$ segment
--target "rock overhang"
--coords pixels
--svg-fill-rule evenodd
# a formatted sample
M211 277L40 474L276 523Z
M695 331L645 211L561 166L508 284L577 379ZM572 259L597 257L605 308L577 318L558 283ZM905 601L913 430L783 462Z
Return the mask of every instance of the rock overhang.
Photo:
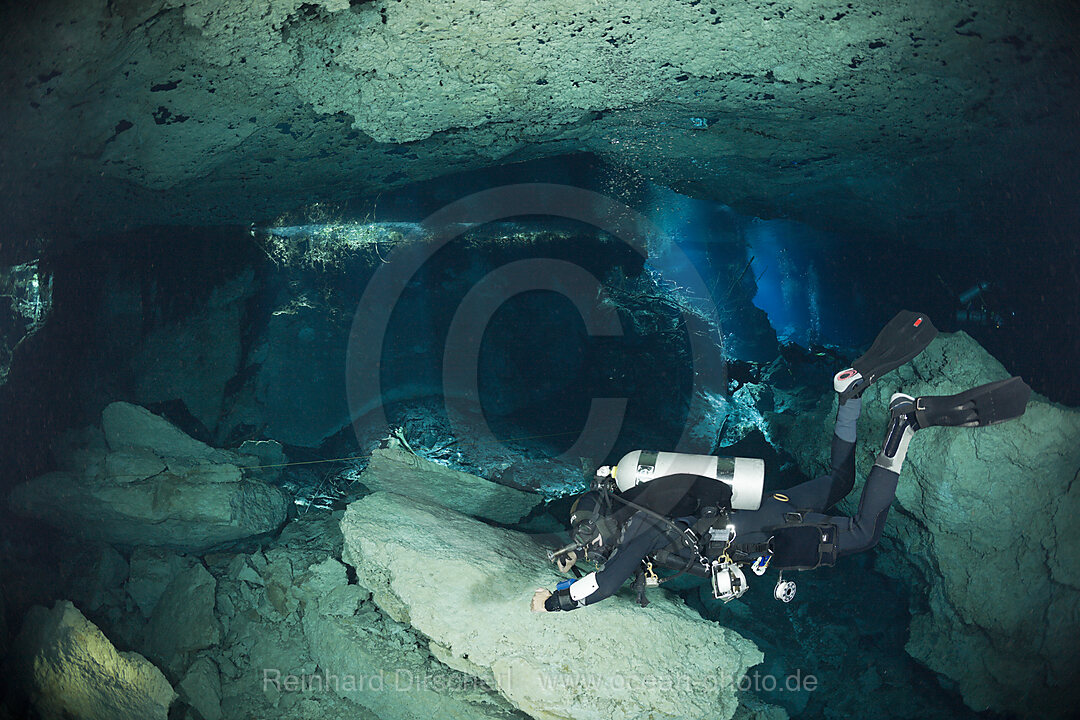
M587 6L557 1L504 3L480 10L461 0L274 2L143 0L98 4L59 0L6 10L2 164L4 201L14 232L3 253L40 235L78 235L146 224L246 224L318 200L363 196L449 173L574 152L589 152L693 196L715 199L754 215L799 219L827 229L899 237L980 237L1003 219L1024 216L1067 193L1077 150L1077 64L1070 46L1078 23L1067 2L1021 12L1004 2L863 5L818 1L798 7L738 2L644 4L630 0Z

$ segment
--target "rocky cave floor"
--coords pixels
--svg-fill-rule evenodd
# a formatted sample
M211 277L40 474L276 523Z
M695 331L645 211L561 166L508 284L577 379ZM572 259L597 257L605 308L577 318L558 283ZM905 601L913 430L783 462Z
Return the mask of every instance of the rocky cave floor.
M424 703L441 703L446 717L525 718L485 685L405 696L279 690L264 673L310 677L331 667L404 668L415 675L476 670L389 610L367 587L342 531L343 512L395 487L483 522L482 530L516 531L530 538L530 558L543 566L543 549L563 545L570 499L602 458L560 461L585 415L581 397L632 397L613 457L637 447L672 446L684 425L713 453L765 458L770 492L804 480L801 468L820 468L831 421L831 377L856 351L782 344L752 299L756 291L741 248L709 259L724 272L727 350L761 359L733 359L695 388L693 347L682 335L710 330L643 260L593 234L525 230L512 224L433 259L428 277L401 295L405 319L388 331L383 419L353 425L341 392L346 340L364 285L385 262L381 254L403 239L395 227L361 227L359 237L265 238L231 254L215 238L184 253L103 247L96 274L83 270L93 254L53 260L41 320L13 353L5 392L45 427L90 428L61 436L47 461L35 460L29 438L5 459L9 475L37 478L10 498L0 530L6 650L14 685L38 685L79 659L77 638L98 637L88 687L154 685L133 717L209 720L220 718L432 718ZM965 436L932 436L913 450L886 538L873 552L797 578L799 594L789 606L772 600L773 576L754 581L743 599L722 605L700 581L678 580L679 608L753 641L765 658L748 676L738 718L988 718L963 704L961 691L1014 693L978 676L966 690L947 678L951 654L932 648L939 675L910 656L915 616L925 637L965 637L968 626L928 626L926 619L981 609L981 594L957 594L959 565L934 565L966 544L933 546L995 528L994 504L1018 510L1001 533L1018 538L1030 522L1051 522L1065 552L1047 564L1011 560L1026 583L1046 589L1024 603L1046 608L1045 637L1025 644L1008 625L999 641L1028 653L1015 661L1037 667L1010 687L1040 684L1063 666L1077 598L1067 508L1048 520L1041 508L1075 492L1077 413L1039 397L1025 421L979 443ZM479 366L493 404L452 426L439 393L441 334L467 291L497 266L532 257L568 257L600 277L626 332L621 345L590 342L563 329L574 308L534 297L508 304ZM889 383L877 383L860 422L862 472L876 453L888 391L972 387L1007 371L966 334L943 337ZM763 678L815 677L814 691L773 688ZM1019 464L1045 476L1040 487L1019 490L1011 474ZM956 490L963 498L940 501L953 480L993 475L1001 479ZM972 552L973 563L1000 559L1002 545L990 536ZM626 589L606 606L624 608L647 616ZM526 606L534 577L523 571L521 593L506 608ZM1000 617L1014 618L1015 597L994 598ZM21 398L26 387L48 387L51 398ZM496 442L468 423L489 417ZM591 625L585 609L580 633L620 633ZM40 677L19 676L29 656ZM7 694L11 717L23 712L14 694ZM977 638L999 615L972 625ZM430 582L423 569L413 584Z
M321 623L343 620L396 645L414 670L438 663L421 634L388 618L342 560L342 508L368 494L364 474L370 451L353 454L351 462L288 466L273 483L287 490L295 505L282 531L206 553L180 553L158 548L79 542L26 521L5 524L2 535L7 606L17 617L32 604L51 606L58 600L69 600L121 650L139 652L157 663L180 696L168 717L189 720L228 718L379 718L376 713L346 697L314 687L288 692L265 682L267 672L311 678L323 672L310 647ZM725 605L714 600L702 580L679 581L674 589L692 609L756 642L766 659L749 674L742 717L777 717L754 700L783 708L794 717L962 718L988 717L971 711L929 671L904 654L910 589L874 570L871 556L798 577L799 596L788 606L772 599L770 578L754 583L745 597ZM460 443L431 401L400 405L390 417L398 422L395 434L422 457L483 476L514 477L509 468L533 468L536 474L558 472L561 489L584 483L580 469L548 461L553 445L537 438L491 447ZM528 533L549 547L561 544L567 498L552 497L520 522L505 526ZM761 676L785 677L815 677L814 691L772 688ZM613 602L634 603L626 587ZM743 446L759 444L762 452L776 456L758 437ZM512 436L522 429L511 424L497 429ZM506 717L526 717L506 709Z

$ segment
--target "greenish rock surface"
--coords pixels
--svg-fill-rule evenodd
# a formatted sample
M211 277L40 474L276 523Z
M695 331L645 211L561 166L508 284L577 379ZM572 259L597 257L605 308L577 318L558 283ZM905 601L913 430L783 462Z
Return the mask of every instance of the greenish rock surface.
M201 657L193 663L178 686L181 697L199 713L203 720L221 720L223 716L220 705L221 699L221 688L219 672L215 663L207 657Z
M505 524L513 524L528 515L543 500L539 495L510 487L432 462L411 452L393 438L389 447L377 449L372 453L369 465L361 475L360 481L372 491L386 491L424 501L429 501L464 514Z
M427 720L434 717L450 720L509 720L526 718L497 693L476 677L444 665L433 656L423 635L377 611L367 591L359 596L360 586L346 584L346 569L340 562L333 561L332 573L325 566L317 586L333 588L324 595L313 594L304 611L303 628L312 655L328 675L337 678L330 690L371 710L382 720Z
M8 662L37 713L44 720L166 720L170 705L177 696L162 672L138 653L118 652L109 639L69 601L58 601L51 610L38 606L33 607L27 615Z
M9 506L16 513L44 521L73 536L121 545L166 546L180 551L199 552L224 543L276 530L285 521L289 499L280 488L243 477L239 466L253 463L255 458L213 448L190 437L164 419L140 407L120 402L109 405L102 415L103 433L92 429L68 435L57 462L66 469L47 474L15 487L8 498Z
M228 458L227 454L189 436L167 420L142 407L124 402L114 402L103 409L101 426L110 450L116 452L139 450L151 451L160 457L174 458L203 463L221 462Z
M926 428L915 433L905 464L876 565L885 573L907 580L926 601L915 608L907 651L955 685L970 707L1033 717L1067 717L1080 697L1075 671L1080 659L1080 537L1076 520L1080 502L1080 412L1033 396L1023 417L1000 425L981 428ZM880 450L891 393L901 391L913 395L947 395L1010 376L1006 369L965 333L939 336L915 361L881 378L863 397L858 465L863 478ZM778 438L810 475L823 473L836 397L829 391L798 414L771 416ZM860 485L842 505L847 513L856 511Z
M1019 13L1005 0L929 3L912 0L851 6L845 1L816 0L780 8L727 0L709 3L614 0L600 4L513 0L476 10L473 3L448 0L397 2L182 0L131 0L121 3L66 1L14 4L3 18L10 73L0 165L14 170L2 179L2 211L29 238L46 222L85 233L99 227L143 223L237 223L275 216L317 198L338 200L452 172L573 152L588 151L681 191L764 217L789 217L827 228L885 236L949 227L972 241L1017 210L1009 190L1024 192L1029 178L1055 194L1076 177L1072 66L1077 14L1068 0L1040 3ZM164 190L184 192L185 202L176 204Z
M221 629L215 615L216 580L202 564L196 564L176 575L165 589L155 606L147 627L148 649L150 655L163 667L178 677L182 677L180 669L186 666L186 655L218 644L221 638Z
M131 554L129 564L129 573L124 589L145 617L150 618L158 602L167 587L180 572L189 568L194 564L193 560L164 549L147 547L135 547Z
M674 597L657 593L646 611L624 596L572 613L530 613L529 604L534 589L552 585L557 578L539 545L526 535L489 526L462 514L433 504L381 491L351 504L343 517L344 561L354 566L360 583L372 591L375 602L395 621L407 624L430 639L432 650L444 664L479 678L496 689L517 708L540 720L563 718L626 720L632 718L731 718L739 704L735 688L746 670L763 658L754 644L732 631L705 620ZM583 620L594 626L620 628L618 633L580 633Z

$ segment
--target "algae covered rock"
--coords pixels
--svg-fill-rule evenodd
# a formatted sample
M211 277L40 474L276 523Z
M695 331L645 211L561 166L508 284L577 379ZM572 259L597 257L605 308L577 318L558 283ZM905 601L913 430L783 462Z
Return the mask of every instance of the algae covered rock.
M115 544L137 546L163 546L194 553L225 543L276 530L284 522L290 500L280 488L243 476L240 465L251 464L251 457L216 449L190 437L164 419L140 407L120 402L109 405L102 414L102 429L107 446L101 445L99 433L82 433L86 448L66 447L61 463L66 469L39 477L14 488L9 498L9 508L21 515L38 518L73 536Z
M42 720L166 720L170 705L177 696L161 671L137 653L117 651L105 635L68 601L58 601L51 610L38 606L31 608L25 619L10 659L22 689Z
M908 581L927 601L913 617L907 651L955 684L969 706L1030 717L1071 717L1080 693L1080 539L1076 511L1080 509L1080 413L1034 394L1023 417L995 426L980 428L928 428L918 431L911 444L885 533L878 569ZM965 333L940 336L911 363L880 379L863 397L858 464L863 477L880 451L890 394L899 390L914 395L947 395L1010 376L1006 369ZM776 423L784 443L809 473L824 469L829 422L835 407L831 392L823 394L815 409L793 421ZM853 513L860 488L855 488L844 509Z
M652 604L644 610L628 598L618 597L573 613L531 613L528 604L535 588L552 586L556 577L541 548L526 535L490 526L444 507L386 492L377 492L349 505L341 524L345 540L344 561L356 567L359 582L371 590L376 603L392 618L429 637L432 651L445 664L481 679L525 713L543 720L572 717L578 720L648 718L730 718L738 707L736 688L746 669L763 659L755 645L734 632L702 619L697 613L664 593L655 593Z

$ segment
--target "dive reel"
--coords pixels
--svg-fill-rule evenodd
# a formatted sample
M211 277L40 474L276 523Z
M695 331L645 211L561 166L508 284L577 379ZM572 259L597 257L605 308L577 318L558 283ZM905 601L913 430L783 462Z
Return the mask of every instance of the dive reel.
M557 551L548 553L549 560L555 562L558 557L573 552L597 555L603 563L617 541L620 528L609 517L613 499L638 510L649 512L678 531L670 520L620 497L620 493L647 482L672 475L695 475L714 479L731 487L731 508L737 510L756 510L760 508L764 484L764 461L756 458L726 457L637 450L626 454L615 467L602 466L596 470L589 491L580 496L573 504L570 517L572 543ZM741 597L750 586L743 569L728 556L727 551L735 537L735 526L729 525L724 529L714 528L709 531L709 544L719 543L724 546L720 559L710 563L698 552L698 560L708 569L714 598L726 602ZM787 603L795 596L795 582L784 582L782 574L774 590L775 599ZM768 555L756 559L751 568L757 576L764 575L772 556ZM649 562L644 583L654 587L658 582Z
M718 561L712 563L711 570L711 581L714 598L726 602L739 597L747 591L748 585L745 575L739 566L726 559L722 562Z
M721 600L725 603L742 596L748 588L748 584L745 574L739 566L725 558L721 561L714 561L710 569L713 594L715 599ZM796 584L792 581L784 581L782 570L773 591L774 599L784 603L789 603L794 599L796 592ZM757 572L758 562L754 563L754 572L759 575L764 574L764 565L761 572Z
M792 581L784 581L782 571L781 571L779 579L774 589L774 598L784 603L788 603L792 601L796 593L796 584Z
M724 547L719 560L713 561L709 567L714 598L726 602L741 597L749 587L745 574L739 565L731 561L728 551L737 534L735 526L729 524L725 529L714 528L710 532L710 543L723 543ZM784 581L782 569L773 594L778 601L788 603L795 597L796 585L791 581ZM770 551L755 559L751 565L752 572L759 577L764 575L773 557Z

